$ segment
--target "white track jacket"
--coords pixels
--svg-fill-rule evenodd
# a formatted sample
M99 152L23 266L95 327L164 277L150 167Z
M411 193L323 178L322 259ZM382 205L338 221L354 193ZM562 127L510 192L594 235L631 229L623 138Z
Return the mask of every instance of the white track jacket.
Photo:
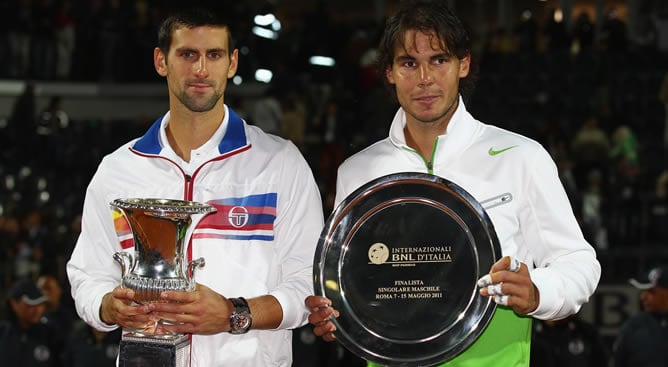
M541 319L560 319L577 312L595 291L600 277L600 266L593 248L584 238L558 176L556 166L547 151L537 142L523 136L478 121L471 116L460 97L460 103L444 134L437 138L429 164L413 149L407 146L403 130L406 124L405 111L399 108L391 125L389 136L347 159L338 169L335 205L340 203L357 188L372 180L392 173L407 172L432 173L459 185L472 195L486 210L494 226L504 255L514 256L529 266L530 274L540 293L540 304L531 316Z
M259 128L248 125L226 106L225 118L212 143L211 156L189 174L171 158L175 154L167 146L164 130L168 123L169 113L155 122L143 137L129 142L104 158L87 189L83 210L82 231L67 267L73 295L78 313L87 323L100 330L116 329L100 321L99 312L102 297L121 282L121 268L111 255L121 250L132 251L132 238L116 232L109 203L118 198L163 198L204 202L216 207L218 212L205 216L192 231L191 242L187 251L187 261L203 257L207 264L194 272L196 281L227 297L254 297L270 293L279 301L283 310L283 320L277 330L252 330L242 335L221 334L192 336L191 365L203 367L220 366L292 366L291 330L305 324L308 312L304 304L304 298L313 292L312 271L314 253L323 224L321 198L310 168L296 147L288 141L262 132ZM248 212L247 220L233 223L238 216L231 213Z

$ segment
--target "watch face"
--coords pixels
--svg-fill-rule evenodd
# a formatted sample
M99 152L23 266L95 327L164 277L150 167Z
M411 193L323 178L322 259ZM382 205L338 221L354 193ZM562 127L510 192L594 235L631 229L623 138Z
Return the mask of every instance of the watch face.
M244 313L237 313L232 316L232 329L236 331L244 331L245 333L246 329L250 326L250 319L248 314Z
M246 333L250 329L252 322L252 317L246 300L242 298L230 298L230 300L234 306L234 310L230 316L230 326L231 328L230 333L235 334L239 334Z

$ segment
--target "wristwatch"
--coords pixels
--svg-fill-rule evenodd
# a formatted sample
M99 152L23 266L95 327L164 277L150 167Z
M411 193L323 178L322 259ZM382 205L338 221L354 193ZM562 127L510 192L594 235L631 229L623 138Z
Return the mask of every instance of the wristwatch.
M252 324L252 316L249 309L248 302L244 298L240 297L238 298L229 298L234 307L234 308L230 316L230 324L231 328L229 332L232 334L243 334L247 332L250 328Z

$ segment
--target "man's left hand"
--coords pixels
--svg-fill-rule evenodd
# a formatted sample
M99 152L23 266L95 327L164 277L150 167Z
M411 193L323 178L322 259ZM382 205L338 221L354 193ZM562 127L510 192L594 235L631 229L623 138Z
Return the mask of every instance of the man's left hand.
M161 296L162 303L153 303L149 305L154 317L159 317L161 321L157 328L157 333L164 334L168 333L183 334L188 333L210 335L230 330L230 316L232 309L231 302L211 289L198 283L194 292L175 291L162 291Z
M480 288L480 295L494 297L494 301L498 304L511 307L517 314L526 315L535 310L539 304L539 291L531 279L527 265L514 258L509 256L505 256L494 264L492 266L490 273L479 279L477 284Z

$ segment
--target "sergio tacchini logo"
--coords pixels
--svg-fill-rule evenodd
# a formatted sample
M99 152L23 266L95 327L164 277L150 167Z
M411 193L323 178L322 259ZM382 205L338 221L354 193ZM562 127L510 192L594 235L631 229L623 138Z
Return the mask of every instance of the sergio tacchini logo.
M236 228L240 228L246 225L249 219L249 215L248 211L245 207L241 206L236 206L231 208L228 214L228 220L231 225Z
M500 154L513 148L517 147L517 145L512 145L514 146L507 147L502 149L496 150L495 151L493 147L490 147L488 153L490 156L494 156Z

